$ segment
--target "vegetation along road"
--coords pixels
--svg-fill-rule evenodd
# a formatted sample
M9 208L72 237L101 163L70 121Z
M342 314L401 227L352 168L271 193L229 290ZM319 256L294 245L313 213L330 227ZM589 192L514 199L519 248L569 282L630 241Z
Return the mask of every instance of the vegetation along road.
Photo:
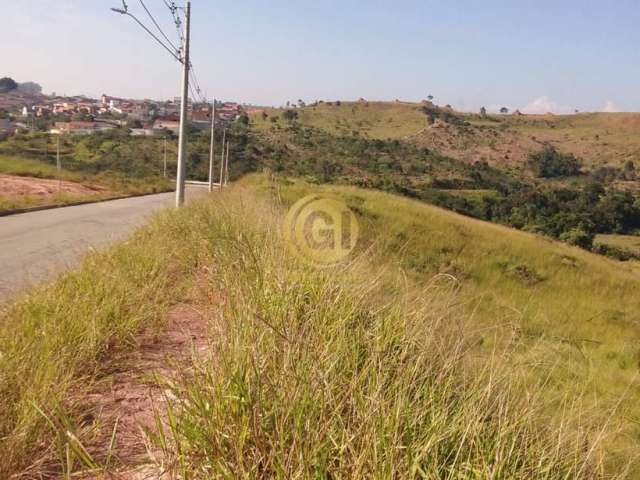
M1 302L28 286L36 284L51 277L55 273L71 267L91 248L99 248L124 237L134 229L142 224L155 212L173 204L174 192L158 194L28 213L0 218L0 298ZM187 195L192 198L207 191L198 187L188 187Z

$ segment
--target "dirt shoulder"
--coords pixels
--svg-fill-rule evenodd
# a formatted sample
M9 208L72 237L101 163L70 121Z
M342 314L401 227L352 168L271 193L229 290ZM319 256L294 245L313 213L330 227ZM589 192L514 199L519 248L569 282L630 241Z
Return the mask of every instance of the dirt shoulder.
M0 174L0 212L15 209L57 204L66 204L79 201L105 198L111 193L105 188L99 187L90 187L79 183L62 180L17 176Z

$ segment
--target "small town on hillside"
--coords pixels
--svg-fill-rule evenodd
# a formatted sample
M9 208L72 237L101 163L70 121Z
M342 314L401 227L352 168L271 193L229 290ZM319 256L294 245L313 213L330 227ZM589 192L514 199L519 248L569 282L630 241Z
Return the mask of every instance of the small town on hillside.
M26 82L15 89L0 94L0 139L5 138L21 131L41 131L53 134L63 134L84 135L124 127L128 128L131 136L148 136L170 132L176 136L179 128L180 97L165 101L126 99L104 94L98 99L81 96L44 95L40 86L32 82ZM239 103L216 101L215 116L216 127L226 127L245 113L245 108ZM187 110L188 117L192 126L198 129L210 129L212 104L193 102L190 98Z

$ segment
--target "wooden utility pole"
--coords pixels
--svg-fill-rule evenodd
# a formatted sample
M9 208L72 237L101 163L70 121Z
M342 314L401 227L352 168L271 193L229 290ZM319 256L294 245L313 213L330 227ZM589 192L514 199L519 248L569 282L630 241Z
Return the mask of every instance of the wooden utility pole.
M211 135L210 146L209 179L208 189L210 193L213 191L214 159L215 129L215 97L212 104L211 123Z
M163 140L164 140L163 144L164 154L164 163L163 161L164 166L163 170L164 178L167 178L167 142L166 135Z
M231 142L227 141L226 150L225 173L225 187L228 183L229 169L229 155L230 143Z
M189 81L190 59L190 23L191 1L186 1L185 18L184 51L182 60L183 66L182 89L181 101L178 158L176 185L176 207L181 207L184 203L185 191L186 169L187 128L188 118L188 99Z
M222 149L221 154L220 178L220 188L222 188L224 183L224 172L225 156L226 134L226 127L223 131Z
M62 168L60 154L60 134L58 134L57 137L57 142L56 161L57 171L60 173Z

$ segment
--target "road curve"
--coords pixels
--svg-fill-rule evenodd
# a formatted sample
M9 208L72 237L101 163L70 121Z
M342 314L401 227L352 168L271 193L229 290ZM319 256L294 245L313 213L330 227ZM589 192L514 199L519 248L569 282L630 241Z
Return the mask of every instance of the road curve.
M145 223L155 212L173 205L175 194L170 192L159 194L34 212L5 217L0 217L0 303L5 302L24 289L52 278L58 273L74 267L90 248L102 248L113 242L124 238L137 227ZM190 199L205 193L206 189L187 186L187 196Z

